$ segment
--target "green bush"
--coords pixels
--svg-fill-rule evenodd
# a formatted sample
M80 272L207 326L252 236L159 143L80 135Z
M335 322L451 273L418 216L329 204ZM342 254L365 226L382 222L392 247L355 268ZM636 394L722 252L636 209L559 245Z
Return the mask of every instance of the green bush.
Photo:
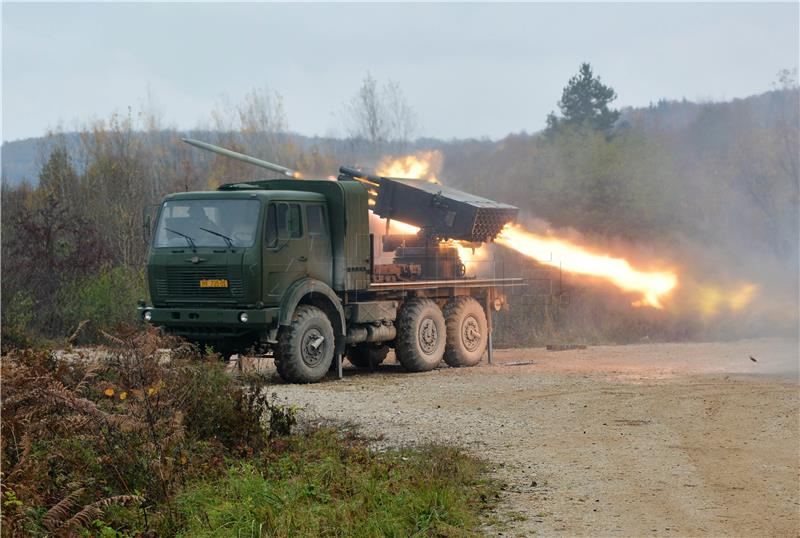
M135 324L139 322L136 312L136 300L147 297L147 286L144 270L123 266L103 267L98 274L69 283L62 288L59 301L62 310L65 330L71 333L83 320L89 320L89 324L81 335L82 339L94 342L100 340L100 331L108 331L122 324Z
M2 352L5 353L14 348L24 348L32 345L36 336L31 329L34 316L34 300L30 294L21 290L8 298L4 298L2 305L2 334L0 338L2 342Z

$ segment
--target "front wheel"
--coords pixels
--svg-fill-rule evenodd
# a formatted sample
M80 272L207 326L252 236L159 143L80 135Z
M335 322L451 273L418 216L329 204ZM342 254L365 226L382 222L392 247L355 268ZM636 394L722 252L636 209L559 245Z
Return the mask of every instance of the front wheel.
M291 324L280 329L275 356L275 362L277 370L282 379L291 383L310 383L318 381L327 374L333 359L335 348L335 339L333 329L329 319L321 309L310 305L300 305L295 310Z

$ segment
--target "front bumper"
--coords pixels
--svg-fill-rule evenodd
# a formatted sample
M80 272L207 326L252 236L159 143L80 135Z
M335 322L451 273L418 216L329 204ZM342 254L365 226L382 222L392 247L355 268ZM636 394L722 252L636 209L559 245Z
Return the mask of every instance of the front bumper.
M255 333L266 333L274 324L278 315L278 308L246 309L202 308L188 308L184 307L168 308L141 306L137 308L140 319L144 320L145 311L150 313L150 320L145 320L156 326L164 327L170 333L197 339L215 339L231 337L238 337ZM247 313L248 322L242 322L238 319L242 313Z

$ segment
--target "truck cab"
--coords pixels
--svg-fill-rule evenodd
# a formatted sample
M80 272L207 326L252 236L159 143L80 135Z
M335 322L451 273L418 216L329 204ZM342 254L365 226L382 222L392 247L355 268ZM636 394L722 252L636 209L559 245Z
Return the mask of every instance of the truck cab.
M281 287L286 287L288 279L299 278L307 273L311 249L307 235L310 226L303 220L309 208L324 208L324 199L318 195L288 191L252 191L248 192L190 192L171 195L161 204L151 244L147 269L152 308L146 311L151 323L165 327L172 333L193 339L206 341L222 352L232 351L236 343L257 339L256 331L273 322L277 312ZM330 268L330 257L322 263Z

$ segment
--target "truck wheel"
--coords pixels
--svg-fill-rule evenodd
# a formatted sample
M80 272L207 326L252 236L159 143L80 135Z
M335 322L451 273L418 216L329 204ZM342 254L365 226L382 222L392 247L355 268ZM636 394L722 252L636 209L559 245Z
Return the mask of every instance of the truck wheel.
M395 349L398 360L406 370L413 372L420 372L432 370L440 363L444 353L446 325L441 310L435 302L429 299L412 299L405 303L398 315L396 344Z
M361 344L351 347L347 352L347 358L353 365L359 368L368 368L377 366L383 362L387 355L389 350L388 346L384 344Z
M488 338L488 326L484 311L479 302L471 297L459 297L447 303L444 309L447 330L446 345L444 360L450 367L464 367L473 366L479 363L487 346Z
M329 319L321 309L308 305L299 305L294 312L291 324L280 329L275 356L275 362L278 373L285 381L293 383L309 383L319 381L328 371L334 356L335 340L333 329Z

